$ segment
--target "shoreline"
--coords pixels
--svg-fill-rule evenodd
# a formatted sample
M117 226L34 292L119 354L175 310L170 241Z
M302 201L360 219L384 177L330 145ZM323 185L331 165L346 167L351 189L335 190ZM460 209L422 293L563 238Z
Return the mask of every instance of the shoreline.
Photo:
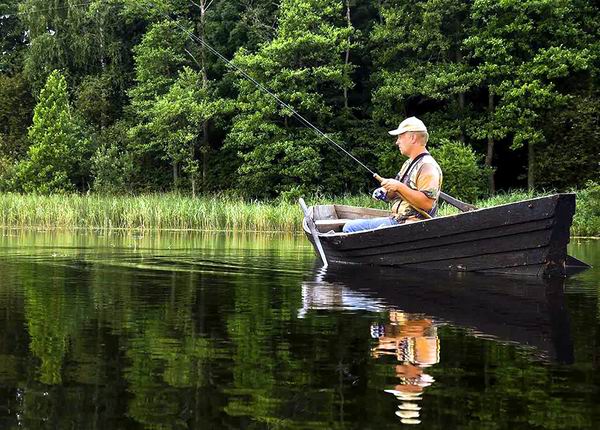
M72 232L81 231L105 233L117 232L120 233L158 233L162 232L175 233L214 233L237 234L246 234L285 235L300 236L303 234L302 230L253 230L231 229L186 229L164 228L153 228L155 227L142 228L138 227L134 228L129 228L111 227L107 228L101 227L85 227L77 226L73 227L57 226L10 226L0 225L0 232L13 231L42 232ZM600 240L600 236L588 236L570 235L570 239L575 240Z
M218 194L195 197L172 194L149 194L136 196L84 195L76 194L46 195L0 193L0 229L38 230L144 231L201 232L302 234L301 224L303 216L297 203L280 199L271 201L245 200L236 196ZM600 204L596 187L577 191L577 208L571 229L571 239L586 239L595 240L600 239L600 219L597 208ZM306 196L309 204L335 204L382 209L388 209L388 204L373 200L369 195L349 195L340 197L330 196ZM485 208L539 197L550 194L514 191L474 202L477 207ZM455 215L459 210L447 205L440 205L439 216Z

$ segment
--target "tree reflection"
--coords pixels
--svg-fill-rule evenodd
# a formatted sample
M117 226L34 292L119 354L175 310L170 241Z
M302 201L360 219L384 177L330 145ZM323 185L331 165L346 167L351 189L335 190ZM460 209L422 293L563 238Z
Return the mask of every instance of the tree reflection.
M256 264L252 248L264 246L239 239L240 252L214 238L193 243L196 247L215 246L204 256L176 241L167 242L175 251L152 251L141 246L132 252L79 239L56 249L43 240L36 257L10 256L0 260L0 427L46 428L387 428L403 423L421 423L422 428L486 427L531 426L560 429L573 427L594 428L596 398L590 387L600 385L596 364L598 352L593 340L597 337L597 296L588 289L585 296L569 296L575 336L575 364L559 364L532 348L523 348L435 318L449 296L463 300L487 294L482 286L472 295L464 284L455 285L447 295L423 294L423 282L415 290L390 288L399 299L394 306L383 303L381 295L368 296L365 286L381 289L376 282L357 273L330 282L320 279L303 282L304 272L284 269L282 257L293 252L283 246L268 252L261 248L262 259ZM530 289L503 279L502 289L489 294L489 301L531 306L500 323L509 333L525 326L529 340L533 329L547 328L548 295L564 312L566 306L560 290L549 294L547 289ZM481 316L469 302L459 314L472 322ZM416 307L430 305L427 314L405 310L412 296ZM554 339L554 332L545 330L542 346ZM517 291L519 301L510 301L503 291ZM526 315L520 327L515 318ZM218 259L224 260L219 272Z

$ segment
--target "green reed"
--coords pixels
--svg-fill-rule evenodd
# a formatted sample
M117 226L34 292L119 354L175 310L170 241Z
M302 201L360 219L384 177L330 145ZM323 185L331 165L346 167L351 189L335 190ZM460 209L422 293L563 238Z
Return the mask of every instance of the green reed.
M158 194L130 196L82 195L76 194L44 196L12 194L0 194L0 227L50 229L68 229L183 230L226 231L238 232L249 231L281 231L295 233L301 230L302 215L298 203L281 200L269 201L245 200L227 195L204 196L196 198L173 194ZM578 192L577 209L571 234L581 236L600 236L599 186L591 183L588 187ZM318 196L306 198L308 204L339 204L386 209L389 205L374 200L366 195L336 197ZM479 207L489 207L544 195L518 191L499 195L473 203ZM441 205L439 216L451 215L459 211L447 205Z
M149 229L194 230L263 231L294 231L301 220L298 207L289 203L269 203L254 201L247 201L219 196L195 198L170 194L133 196L69 195L57 195L45 196L33 195L1 194L0 199L0 225L6 227L51 229L56 228L70 229L81 228L108 229Z

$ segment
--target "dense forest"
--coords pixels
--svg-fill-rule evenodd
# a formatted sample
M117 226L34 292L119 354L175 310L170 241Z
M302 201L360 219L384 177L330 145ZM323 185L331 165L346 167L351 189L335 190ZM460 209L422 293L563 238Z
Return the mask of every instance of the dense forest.
M445 190L468 199L510 188L569 189L598 178L600 155L600 101L598 88L600 64L600 15L597 3L587 0L221 0L0 0L0 191L47 193L64 192L133 193L172 191L193 194L227 192L258 198L291 197L305 192L330 194L357 193L375 185L366 171L323 139L241 74L239 68L259 82L372 169L391 177L403 161L387 132L404 118L415 114L427 124L431 134L430 147L445 171ZM228 66L213 50L232 60L239 70Z

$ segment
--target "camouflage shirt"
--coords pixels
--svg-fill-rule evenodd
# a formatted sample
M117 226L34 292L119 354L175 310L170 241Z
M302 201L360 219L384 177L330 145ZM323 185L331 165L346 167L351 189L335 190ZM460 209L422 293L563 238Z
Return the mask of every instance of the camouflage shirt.
M440 194L443 176L440 166L430 154L426 153L423 157L422 155L411 167L411 158L405 162L395 179L401 181L411 188L423 192L426 196L434 201L432 209L428 211L431 216L434 216L437 210L438 199ZM400 198L394 201L392 208L393 216L397 221L402 222L409 220L417 220L424 219L423 215L419 214L416 210ZM422 167L426 164L430 164L435 168L425 173L421 173ZM410 168L410 171L406 171Z

